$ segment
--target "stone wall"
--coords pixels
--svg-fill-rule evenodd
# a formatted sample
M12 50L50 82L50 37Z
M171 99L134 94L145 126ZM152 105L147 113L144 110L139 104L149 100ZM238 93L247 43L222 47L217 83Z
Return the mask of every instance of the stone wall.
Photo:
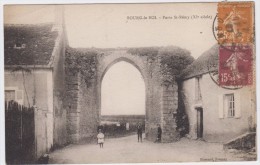
M146 104L145 131L147 139L151 141L155 140L157 136L157 125L159 124L162 129L162 142L171 142L179 140L179 133L177 130L176 117L178 105L178 87L177 82L172 81L175 73L169 73L170 69L166 69L169 62L163 66L164 71L167 71L167 76L172 78L169 83L165 83L167 79L165 77L166 74L162 73L162 67L161 58L158 56L153 56L136 54L132 54L126 49L113 49L93 51L93 49L87 50L81 49L73 50L70 48L69 52L72 56L68 56L65 58L71 58L68 65L73 64L74 62L74 67L78 65L86 65L77 68L75 72L71 66L66 66L66 97L65 106L67 109L67 124L68 142L73 143L88 140L95 137L97 126L100 122L101 108L101 90L102 80L108 69L114 64L121 61L124 61L129 63L136 67L140 72L143 78L145 85L146 99ZM88 69L92 72L80 72L80 69L84 69L84 67L89 67L88 65L81 61L91 57L91 56L96 58L90 62L94 67ZM75 54L81 54L77 58ZM167 54L168 58L172 55ZM80 57L83 60L76 59ZM173 74L173 78L170 74Z
M233 149L244 150L248 150L256 147L256 132L249 132L251 133L246 133L236 138L231 140L224 144L223 143L223 148L226 149Z
M180 134L177 130L177 118L178 98L178 85L176 84L178 83L167 86L163 86L162 104L163 108L162 106L163 111L162 118L163 123L162 124L162 142L170 142L179 140L180 136Z
M100 115L101 111L101 91L102 79L108 69L114 64L118 62L123 61L128 62L136 67L140 72L143 78L145 83L146 93L146 117L145 121L146 125L146 129L145 129L147 140L155 140L157 132L157 124L162 124L161 118L162 110L162 89L159 70L160 70L159 66L158 61L149 61L148 56L143 56L133 55L127 52L127 50L116 50L114 51L107 52L100 56L99 55L98 64L98 77L97 79L99 108L98 109Z
M66 108L66 113L67 111L66 117L66 124L67 138L67 142L70 143L78 142L79 140L79 125L80 113L80 109L78 108L79 88L79 74L75 74L71 73L69 69L66 68L66 99L64 103L64 105Z
M95 79L91 80L91 86L87 87L86 84L83 79L84 75L80 75L79 95L78 108L80 113L79 122L79 136L80 142L87 142L92 140L96 138L98 124L99 118L99 113L97 110L97 102L96 98L97 92Z

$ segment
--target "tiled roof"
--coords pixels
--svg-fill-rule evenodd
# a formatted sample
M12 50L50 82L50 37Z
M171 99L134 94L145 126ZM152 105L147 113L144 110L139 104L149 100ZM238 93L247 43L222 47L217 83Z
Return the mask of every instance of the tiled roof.
M5 65L46 65L49 63L55 45L55 41L58 35L58 31L52 31L53 24L47 24L25 25L20 25L13 24L11 25L4 25L4 61Z
M210 71L214 71L218 69L218 51L219 47L216 43L215 45L210 48L210 49L205 52L197 59L185 69L183 70L182 75L182 79L186 79L198 76L199 75L205 74L209 72Z

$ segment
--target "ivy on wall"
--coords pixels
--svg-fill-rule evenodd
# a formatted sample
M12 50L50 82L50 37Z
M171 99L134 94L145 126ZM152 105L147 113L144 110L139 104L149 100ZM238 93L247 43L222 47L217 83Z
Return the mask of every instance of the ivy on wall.
M158 54L158 50L159 52L160 47L145 47L141 48L131 48L127 50L127 52L133 55L144 56L150 57L150 58L154 57L155 58Z
M165 47L154 47L136 48L132 48L128 50L128 53L135 55L141 56L144 57L145 55L150 62L155 62L156 59L159 59L160 70L160 74L162 74L163 84L168 85L174 83L179 77L181 73L181 71L194 61L194 58L191 56L189 51L175 46L169 46Z
M66 51L66 56L65 60L66 70L74 75L78 74L79 72L82 76L83 74L83 79L88 87L92 86L91 85L91 82L94 78L96 75L96 59L98 52L97 50L93 49L84 49L84 51L80 51L76 49L71 48L67 48Z
M163 82L167 84L171 84L172 83L178 79L183 69L184 69L190 64L194 61L194 58L191 56L189 51L178 47L172 46L167 46L169 47L164 47L159 50L158 54L161 58L160 64L161 72L162 76L163 74Z
M130 48L126 51L133 55L137 55L142 57L146 57L148 62L155 64L155 61L159 62L160 70L161 77L164 85L169 85L175 83L179 77L181 73L181 71L194 61L194 58L191 56L189 51L175 46L169 46L165 47L154 47L134 48ZM96 68L97 58L101 51L97 49L92 48L88 49L80 49L66 48L66 66L69 72L70 72L74 75L81 73L85 82L88 87L91 85L91 81L96 75Z

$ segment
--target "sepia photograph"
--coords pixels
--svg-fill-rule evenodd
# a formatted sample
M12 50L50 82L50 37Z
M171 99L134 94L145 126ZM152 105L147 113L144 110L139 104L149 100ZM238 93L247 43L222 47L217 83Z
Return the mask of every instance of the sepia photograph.
M55 4L3 4L3 40L4 86L4 110L5 164L97 164L142 163L243 162L257 162L257 123L256 78L255 1L222 1L220 2L175 2L153 3L107 3Z

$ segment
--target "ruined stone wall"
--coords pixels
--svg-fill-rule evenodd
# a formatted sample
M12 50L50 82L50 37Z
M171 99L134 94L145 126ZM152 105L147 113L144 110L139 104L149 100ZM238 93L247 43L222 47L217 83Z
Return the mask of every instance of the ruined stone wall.
M178 140L179 134L176 130L176 123L175 119L172 115L177 111L178 97L178 88L177 83L171 85L165 86L163 83L163 78L162 78L160 58L154 58L152 59L148 56L142 56L135 54L131 54L125 50L116 50L118 51L109 52L99 57L98 74L98 99L100 102L101 93L101 87L102 79L106 71L114 64L120 61L125 61L130 63L134 65L141 73L143 77L145 83L146 93L146 115L145 122L146 126L145 130L147 139L155 142L157 135L157 124L161 125L163 134L162 139L163 142L169 142ZM99 113L101 110L100 103L99 101Z
M67 140L68 143L78 143L84 141L89 141L95 137L96 133L98 114L96 97L97 93L96 88L96 64L95 59L96 57L91 54L94 52L87 53L83 53L76 51L78 50L68 48L66 51L66 97L64 103L65 108L66 106L67 116L66 120Z
M79 97L78 106L79 111L80 115L79 120L79 136L80 142L88 142L96 138L98 122L99 118L98 118L99 113L97 109L97 98L96 100L97 92L96 79L92 79L91 82L92 85L88 87L87 86L83 79L84 75L80 75L80 77L79 81L80 81L78 97Z
M175 84L174 84L167 86L163 86L162 105L162 123L163 129L162 140L163 142L167 142L178 141L180 137L179 135L180 135L177 129L177 118L178 98L178 86L176 82Z
M67 140L68 143L74 143L79 141L79 127L80 109L78 108L79 88L79 74L72 74L68 68L66 68L66 99L64 102L64 107L66 107L66 118L65 122L66 122Z
M149 66L150 73L148 83L146 85L146 90L147 88L146 95L146 125L145 130L146 134L146 138L151 141L155 141L157 137L157 127L158 123L160 126L162 123L162 95L163 89L162 91L161 83L159 79L159 74L156 74L156 72L160 69L155 66L156 64L151 65L153 66ZM150 69L153 68L152 70Z
M150 62L146 56L141 56L129 54L126 50L117 50L115 51L107 52L101 56L99 56L98 63L98 76L97 80L98 92L98 106L99 116L101 112L101 89L102 81L103 77L108 69L114 64L121 61L125 61L135 66L140 72L143 78L145 83L146 101L146 117L145 121L146 125L146 135L149 140L156 139L156 132L157 124L161 124L161 91L160 81L158 75L154 74L160 68L154 62Z
M173 53L167 50L165 56L168 58L163 58L165 63L162 62L162 56L158 55L158 50L153 54L149 53L150 49L145 49L149 52L145 54L132 53L127 50L129 49L114 49L94 51L94 49L73 49L69 48L67 53L72 55L66 57L68 60L66 68L66 103L65 107L67 107L67 124L68 142L73 143L88 140L95 137L97 129L97 125L100 123L101 109L101 90L102 80L108 69L114 64L121 61L124 61L129 63L136 67L140 72L145 83L146 101L145 133L148 140L152 141L156 140L157 134L157 125L159 124L162 129L162 142L171 142L179 140L179 132L177 131L176 116L178 105L178 86L175 78L175 74L179 73L179 67L175 67L174 63L178 62L180 54L177 55L177 58L172 57ZM181 68L186 63L182 61ZM174 50L182 50L179 48L174 48ZM82 69L86 69L86 71L81 72Z
M67 73L66 79L67 85L67 99L66 103L67 111L67 119L66 123L68 136L67 141L69 143L89 142L95 138L97 133L97 129L99 117L99 112L97 108L97 93L96 78L90 80L92 85L88 87L84 80L84 76L80 73L73 74L68 68L66 73Z

